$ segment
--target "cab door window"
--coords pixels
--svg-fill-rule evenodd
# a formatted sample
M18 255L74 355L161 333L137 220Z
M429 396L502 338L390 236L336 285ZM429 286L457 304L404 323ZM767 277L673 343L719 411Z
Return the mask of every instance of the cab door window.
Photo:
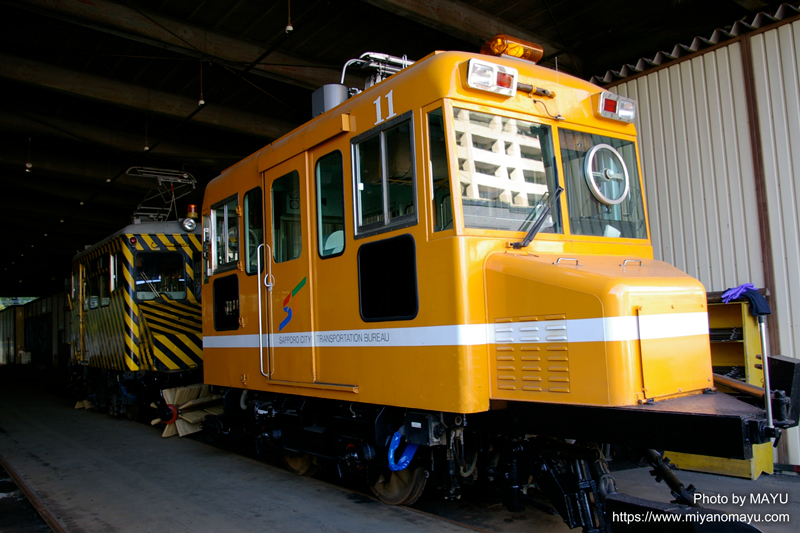
M263 243L263 224L262 191L261 187L257 187L245 193L244 200L244 215L243 219L245 239L244 240L245 270L248 275L257 273L258 263L258 246Z
M342 155L338 150L320 158L316 164L317 215L319 255L323 258L339 255L343 252L345 244L344 235L344 197Z
M301 205L299 173L295 170L275 180L272 186L273 240L274 245L273 254L276 263L286 262L300 257L302 250L301 215Z

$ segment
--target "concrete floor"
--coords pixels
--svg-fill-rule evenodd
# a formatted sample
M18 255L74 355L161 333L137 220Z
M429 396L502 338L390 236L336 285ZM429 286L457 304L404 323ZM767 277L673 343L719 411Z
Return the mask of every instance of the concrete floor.
M91 411L74 410L70 400L38 382L9 377L8 369L0 368L0 453L68 530L74 532L161 532L200 531L361 532L492 531L496 532L569 531L562 520L530 505L524 513L507 512L496 497L486 493L467 493L461 500L446 502L427 495L412 509L386 506L355 491L316 479L297 477L280 468L187 438L161 439L159 429ZM745 512L763 517L773 513L789 513L790 523L756 525L765 532L796 532L800 518L800 476L762 476L757 482L681 471L679 475L686 485L691 483L707 494L747 496L752 493L785 494L789 502L783 505L708 505L729 512ZM672 499L664 485L655 483L643 468L614 472L621 492L664 502Z

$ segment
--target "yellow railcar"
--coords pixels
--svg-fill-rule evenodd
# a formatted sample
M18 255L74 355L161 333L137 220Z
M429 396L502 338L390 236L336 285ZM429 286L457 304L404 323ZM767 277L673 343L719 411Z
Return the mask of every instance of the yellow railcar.
M316 92L324 113L219 175L206 189L202 211L205 254L203 296L205 383L226 388L225 416L206 418L206 427L225 434L237 422L262 445L280 450L294 472L308 473L326 459L338 464L341 475L363 475L379 498L388 503L413 503L429 476L450 497L479 475L505 480L508 505L518 507L529 478L549 495L570 526L604 527L602 513L591 507L612 491L604 468L575 467L563 457L602 458L590 443L612 443L747 458L752 443L769 439L762 410L713 394L705 290L698 281L652 256L634 124L635 102L518 57L438 51L409 66L399 58L370 53L352 63L394 73L361 92L333 85ZM570 445L543 437L581 440L587 446ZM476 468L478 453L486 453L488 468ZM397 441L409 444L401 459Z
M127 226L111 236L76 255L73 261L72 293L73 331L72 375L80 406L84 400L99 408L107 408L111 414L126 414L133 419L141 408L161 399L161 390L202 382L202 339L200 293L200 281L194 277L202 262L200 231L191 219L188 231L176 221L145 221Z

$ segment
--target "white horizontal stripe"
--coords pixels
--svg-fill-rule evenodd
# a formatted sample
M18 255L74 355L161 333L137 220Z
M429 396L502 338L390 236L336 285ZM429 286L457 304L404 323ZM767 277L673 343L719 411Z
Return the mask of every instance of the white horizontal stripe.
M204 335L203 340L203 348L249 348L258 347L258 334L251 334L249 335L224 335L208 336Z
M545 321L536 322L534 327L531 322L398 328L389 328L293 333L282 333L262 336L263 347L267 347L271 343L276 347L406 347L433 346L477 346L497 343L510 344L521 344L559 342L614 342L656 339L708 334L708 317L706 313L674 314ZM258 348L258 335L227 335L205 336L203 340L204 348ZM555 333L544 337L525 334L538 329Z
M694 335L708 334L709 330L708 314L699 312L697 313L669 314L657 315L644 315L639 317L639 323L640 335L642 339L652 339L669 338Z

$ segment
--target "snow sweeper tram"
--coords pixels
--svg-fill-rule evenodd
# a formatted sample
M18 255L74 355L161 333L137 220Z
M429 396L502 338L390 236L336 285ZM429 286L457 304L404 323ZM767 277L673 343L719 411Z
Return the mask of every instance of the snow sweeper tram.
M206 189L202 210L204 252L202 296L205 382L224 394L224 414L205 417L204 428L211 433L250 435L261 449L278 451L297 474L311 474L323 463L335 464L342 477L362 477L379 499L390 504L412 504L427 483L456 498L465 485L488 479L501 484L509 508L520 508L525 491L540 489L570 526L599 531L608 527L607 510L630 504L619 500L600 448L607 444L748 459L754 444L771 441L789 421L767 421L763 408L717 392L712 376L706 294L701 283L652 255L634 123L636 102L563 73L536 65L542 49L501 35L484 46L483 53L436 52L415 63L382 54L366 54L345 68L368 68L373 75L363 92L332 84L315 93L317 117L220 174ZM688 493L654 453L649 456L684 500Z

